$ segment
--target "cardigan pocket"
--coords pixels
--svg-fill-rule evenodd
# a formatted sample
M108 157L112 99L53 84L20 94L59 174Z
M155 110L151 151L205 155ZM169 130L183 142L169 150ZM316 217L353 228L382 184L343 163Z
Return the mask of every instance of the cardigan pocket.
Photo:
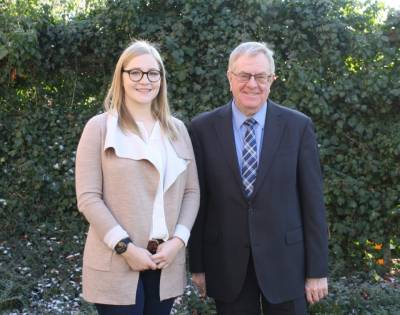
M87 238L85 246L83 261L84 265L96 270L105 271L111 271L111 264L113 251L105 245L103 241L99 240L97 236L94 231L90 229Z
M186 251L184 246L183 248L179 250L175 258L173 263L180 265L185 264L186 258Z
M111 262L111 271L114 272L124 272L132 269L129 266L124 257L114 252L112 253Z

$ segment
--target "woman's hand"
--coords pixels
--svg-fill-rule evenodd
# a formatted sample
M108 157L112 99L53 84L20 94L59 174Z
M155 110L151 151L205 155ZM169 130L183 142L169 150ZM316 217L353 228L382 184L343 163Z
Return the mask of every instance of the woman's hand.
M184 242L180 239L177 237L173 237L173 238L163 243L158 246L156 254L152 255L152 259L157 265L157 269L162 269L168 267L174 260L177 254L182 247L184 247Z
M132 270L137 271L141 271L150 269L154 270L158 268L157 267L156 263L152 260L152 256L150 252L146 249L133 245L135 244L129 243L127 249L122 255Z

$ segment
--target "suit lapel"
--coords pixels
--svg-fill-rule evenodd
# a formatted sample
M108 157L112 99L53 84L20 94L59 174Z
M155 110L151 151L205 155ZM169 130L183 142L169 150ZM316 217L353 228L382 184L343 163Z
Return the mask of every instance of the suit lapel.
M268 106L265 125L264 130L263 141L260 159L259 160L259 166L258 168L254 191L252 197L253 199L258 191L265 177L267 176L269 168L271 167L275 154L279 146L283 132L284 128L284 123L281 118L281 114L279 108L274 102L268 101Z
M239 170L239 165L237 160L237 156L234 137L232 121L232 113L231 102L223 107L219 113L219 119L214 120L214 125L217 135L218 140L222 149L222 151L225 156L226 160L229 165L236 180L239 186L241 191L243 191L242 187L242 183L241 176Z

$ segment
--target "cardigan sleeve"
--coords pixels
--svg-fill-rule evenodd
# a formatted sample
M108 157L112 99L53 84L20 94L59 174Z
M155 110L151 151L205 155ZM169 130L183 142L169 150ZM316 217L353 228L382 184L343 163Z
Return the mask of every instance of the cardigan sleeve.
M194 223L198 212L200 200L200 191L198 179L197 170L192 144L189 135L185 126L181 121L179 124L179 135L183 137L185 142L188 147L190 154L190 161L188 165L186 183L184 193L177 225L182 225L190 231Z
M102 137L102 127L104 116L98 115L89 120L84 129L77 148L75 171L76 177L76 190L78 209L85 217L95 231L100 240L104 240L109 232L118 229L118 223L104 202L103 197L103 188L102 159L103 144Z

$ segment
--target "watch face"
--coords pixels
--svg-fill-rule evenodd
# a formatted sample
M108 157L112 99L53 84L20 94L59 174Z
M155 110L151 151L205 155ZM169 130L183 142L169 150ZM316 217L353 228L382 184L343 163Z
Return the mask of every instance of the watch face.
M120 242L119 241L115 247L115 250L117 254L121 254L124 253L127 249L127 244L125 242L121 241Z

